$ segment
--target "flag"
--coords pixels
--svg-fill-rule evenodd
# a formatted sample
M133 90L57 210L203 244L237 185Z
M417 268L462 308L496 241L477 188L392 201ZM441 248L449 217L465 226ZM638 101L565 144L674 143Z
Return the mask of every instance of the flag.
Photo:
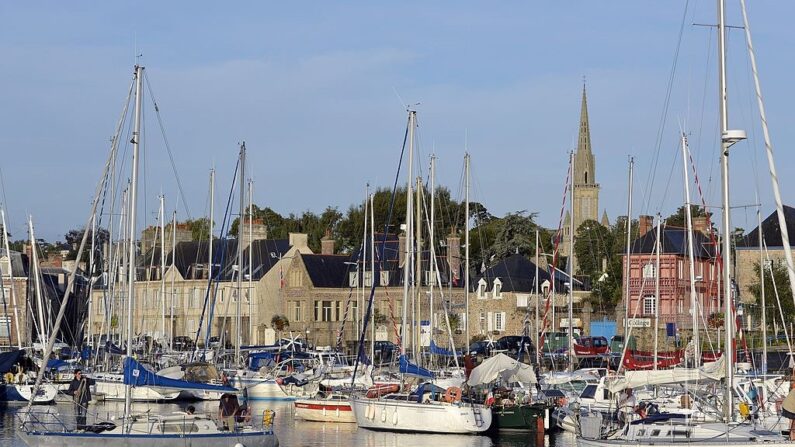
M285 283L283 271L283 268L280 264L279 273L279 280L280 286L279 284L280 289L283 289L285 287Z

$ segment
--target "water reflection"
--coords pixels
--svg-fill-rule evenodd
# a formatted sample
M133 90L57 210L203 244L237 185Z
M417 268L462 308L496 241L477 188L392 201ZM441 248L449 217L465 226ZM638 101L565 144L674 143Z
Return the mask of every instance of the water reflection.
M558 434L537 440L534 435L518 432L507 432L486 436L422 434L382 432L358 428L355 424L340 424L303 421L294 417L292 402L256 402L251 406L256 415L266 409L276 410L275 430L282 446L291 447L337 446L352 447L356 446L377 447L413 447L417 446L446 447L573 447L576 443L570 434ZM6 404L0 404L0 446L23 447L24 445L14 434L17 423L16 414L25 408L24 404ZM217 414L218 402L205 402L191 403L183 402L165 404L143 403L133 404L133 411L140 412L166 413L176 411L184 411L188 405L194 405L199 413ZM124 403L110 402L92 405L90 411L104 418L113 414L121 414ZM71 415L73 411L71 403L60 403L54 408L63 416Z

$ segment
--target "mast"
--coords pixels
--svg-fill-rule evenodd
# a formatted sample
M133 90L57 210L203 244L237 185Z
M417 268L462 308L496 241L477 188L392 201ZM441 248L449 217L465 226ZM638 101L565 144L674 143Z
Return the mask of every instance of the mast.
M434 285L436 281L436 265L435 250L433 250L436 241L435 238L435 182L436 156L432 153L430 165L430 183L429 187L430 193L430 215L429 238L429 246L432 259L429 261L430 276L428 284L429 288L429 310L430 332L429 336L431 341L433 341L434 330L435 326L434 315Z
M690 197L690 190L688 169L689 149L686 135L682 133L681 142L683 158L683 169L685 188L685 201L687 225L690 289L690 301L694 351L694 367L698 367L701 359L700 352L700 343L698 326L699 320L699 309L696 290L694 250L694 241L692 215Z
M22 343L17 305L12 264L11 259L5 215L4 210L0 207L0 220L2 224L3 232L3 242L8 261L8 274L11 286L10 288L11 300L13 309L15 324L15 331L17 339L17 344L19 349L22 349ZM2 278L0 278L0 283L2 282Z
M620 369L623 365L623 357L627 346L629 346L629 323L631 302L630 289L631 259L631 236L632 214L632 192L633 186L634 158L630 156L629 161L628 186L627 215L625 227L626 233L625 260L625 291L626 289L625 304L624 333L624 345L625 349L622 350L622 358L618 368Z
M380 278L375 278L375 243L374 210L374 193L369 195L370 207L370 241L371 255L370 257L372 281L380 281ZM375 322L370 324L371 334L371 354L370 358L374 361L375 355L374 356L375 348ZM374 315L369 315L370 319L374 318Z
M568 368L569 372L574 371L574 347L573 308L574 272L575 255L574 252L574 235L575 229L574 206L575 159L573 150L570 153L571 174L570 179L570 202L569 204L571 212L570 226L569 230L570 234L569 245L570 249L568 266L569 282L568 312L567 316L568 322L568 343L567 347L568 357Z
M136 235L136 223L137 191L142 114L143 74L144 67L136 65L135 70L136 91L135 98L134 124L133 137L132 172L129 193L129 211L127 224L129 231L128 249L127 300L127 330L127 339L126 356L132 359L133 306L136 265L135 261L136 249L135 239ZM125 386L125 405L124 409L125 419L130 416L131 406L131 386Z
M208 247L208 277L211 287L213 283L213 245L214 223L214 206L215 184L215 170L213 167L210 172L210 207L209 216Z
M250 178L248 184L249 188L248 192L249 196L249 207L248 211L249 221L249 242L250 244L248 262L248 310L249 320L248 318L249 344L253 339L253 317L252 312L253 308L252 304L253 300L253 222L253 180Z
M536 358L536 364L540 364L540 352L541 348L538 343L539 343L540 328L539 327L539 303L540 299L539 288L539 258L540 254L539 241L539 231L537 228L535 231L535 293L536 300L535 305L535 310L534 343L536 350L535 356Z
M369 222L368 217L368 212L372 212L369 208L369 183L366 183L365 200L363 205L364 209L364 215L362 247L361 272L362 272L361 285L361 295L357 299L357 311L356 315L357 321L357 333L361 333L362 327L365 297L366 283L364 279L366 277L367 267L367 246L368 226ZM374 280L374 272L371 271L371 287ZM359 348L357 345L357 353ZM357 264L357 271L359 270Z
M406 344L408 339L407 332L408 305L407 300L409 297L409 287L411 271L411 258L413 242L412 224L412 202L413 160L414 140L416 112L410 109L409 114L409 148L406 202L405 257L404 262L404 273L403 284L404 288L402 308L401 339L401 354L405 355L406 351Z
M722 200L723 212L723 242L721 255L723 267L722 275L725 310L724 314L725 338L724 353L730 355L725 363L726 367L726 385L724 395L723 409L724 417L727 422L731 420L733 405L733 395L731 391L734 373L733 368L733 329L734 323L732 310L733 306L733 291L731 249L731 242L729 178L729 148L734 144L746 138L744 130L728 130L728 103L727 94L725 0L718 0L719 86L720 106L721 156Z
M659 310L661 301L660 298L660 277L661 245L660 241L661 235L661 229L662 223L660 214L658 212L657 217L657 223L655 243L656 258L655 267L655 287L654 334L654 354L653 358L654 360L653 369L658 370L658 348L659 326Z
M470 280L470 198L469 194L470 184L470 156L468 152L465 155L465 274L464 278L465 292L465 346L469 346L470 340L469 317L469 302Z
M32 266L31 271L34 277L34 284L37 303L37 312L39 328L38 327L40 343L44 344L49 337L47 329L47 323L49 320L49 315L45 320L44 313L44 302L42 296L42 294L38 254L38 250L33 228L32 216L29 216L28 225L29 223L29 233L31 248L32 260L31 258Z
M773 149L768 127L765 108L759 78L755 54L752 43L750 27L747 15L745 0L740 0L744 24L744 28L754 82L757 101L763 133L768 164L771 180L779 225L787 267L787 272L794 301L795 299L795 262L793 258L788 229L786 222L775 163L773 156ZM761 233L761 221L760 223L760 235Z
M422 207L421 203L422 197L422 179L418 176L416 179L415 194L415 219L414 223L415 237L415 269L412 298L412 329L413 339L412 343L414 360L418 362L421 340L421 321L419 317L421 313L421 301L420 296L423 277L422 264Z
M160 195L160 209L159 213L160 229L160 234L161 238L160 245L160 286L161 308L161 323L160 332L162 337L166 336L165 320L166 310L165 279L165 223L164 196Z
M175 278L176 274L175 269L176 247L176 229L177 221L176 217L177 215L176 210L173 212L172 223L172 257L171 270L172 274L171 277L171 296L170 311L169 336L170 350L173 351L174 327L174 308L176 291L175 288Z
M765 272L766 264L764 259L763 246L763 232L761 216L761 210L757 209L758 233L758 242L760 257L759 265L760 273L760 290L761 312L762 338L763 342L762 369L762 375L767 374L767 328L766 307L765 284Z
M245 142L240 145L240 151L239 155L240 163L239 206L239 217L237 247L238 266L237 273L237 289L236 312L236 325L235 360L239 365L241 362L241 355L240 348L242 339L241 324L242 277L243 259L243 240L245 208L245 157L246 153Z
M91 219L92 232L91 249L89 256L89 261L88 274L89 278L88 307L88 319L86 331L88 347L93 347L92 337L93 315L93 277L96 247L96 216L92 214Z

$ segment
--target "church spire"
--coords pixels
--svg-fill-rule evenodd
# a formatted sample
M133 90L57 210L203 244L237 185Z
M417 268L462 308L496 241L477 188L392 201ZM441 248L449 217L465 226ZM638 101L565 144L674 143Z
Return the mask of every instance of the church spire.
M590 153L591 149L590 135L588 114L586 88L585 82L583 82L582 98L581 103L581 111L577 152L581 154Z

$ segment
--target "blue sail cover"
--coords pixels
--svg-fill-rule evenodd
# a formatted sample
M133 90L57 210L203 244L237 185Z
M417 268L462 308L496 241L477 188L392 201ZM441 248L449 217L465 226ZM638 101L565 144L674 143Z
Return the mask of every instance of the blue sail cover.
M154 386L175 389L195 389L224 392L237 392L238 390L233 387L201 383L169 378L157 375L154 371L138 362L130 356L124 359L124 384L135 386Z
M437 346L433 340L431 340L429 352L433 355L445 356L450 357L454 356L453 351ZM456 356L462 356L461 352L456 352Z
M399 369L400 373L411 375L424 378L432 378L434 377L432 372L424 368L418 366L409 362L405 355L401 355L399 358Z
M0 353L0 374L4 374L12 370L12 367L21 359L25 352L21 350L13 350L13 351L2 353Z

